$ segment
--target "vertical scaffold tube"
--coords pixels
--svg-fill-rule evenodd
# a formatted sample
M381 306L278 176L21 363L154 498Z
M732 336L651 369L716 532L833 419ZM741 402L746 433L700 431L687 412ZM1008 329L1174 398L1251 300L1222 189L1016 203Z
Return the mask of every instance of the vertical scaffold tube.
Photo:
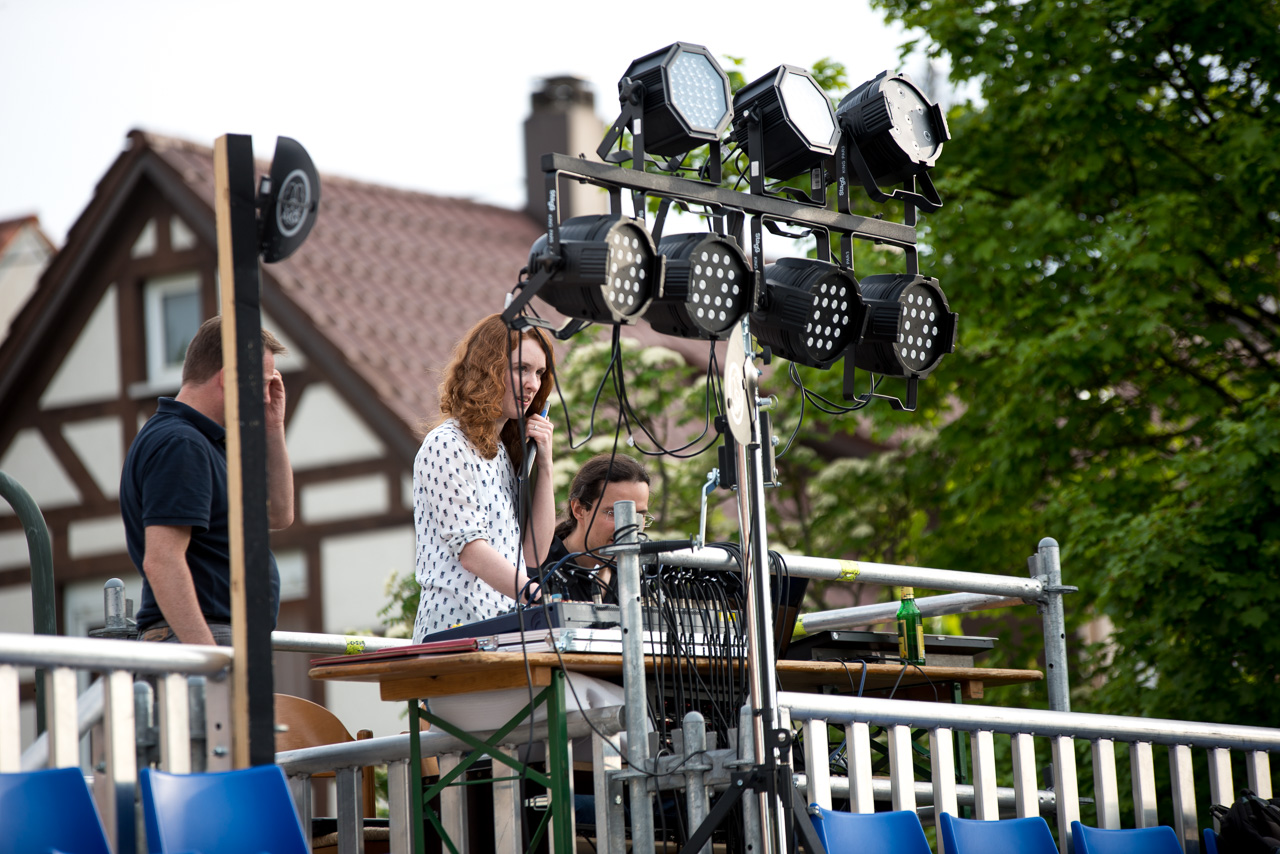
M626 719L627 740L626 755L632 772L645 772L649 771L644 660L639 555L634 551L624 551L618 555L618 577L620 612L623 637L623 661L624 695L628 712ZM630 780L629 788L633 852L652 852L654 844L651 798L644 778ZM624 545L638 542L634 501L619 501L614 503L616 542Z
M745 579L748 677L753 718L753 745L757 763L771 766L773 754L772 740L767 738L777 727L777 703L772 619L770 614L771 596L760 436L758 418L752 418L752 443L737 445L738 478L738 501ZM770 799L768 791L757 792L760 805L761 834L765 845L765 854L773 854L786 850L779 799ZM755 402L754 384L748 382L748 398L753 406Z
M1054 711L1070 712L1070 706L1066 633L1059 545L1055 539L1046 537L1039 542L1037 551L1038 575L1048 590L1042 614L1042 619L1046 661L1046 679L1050 709Z

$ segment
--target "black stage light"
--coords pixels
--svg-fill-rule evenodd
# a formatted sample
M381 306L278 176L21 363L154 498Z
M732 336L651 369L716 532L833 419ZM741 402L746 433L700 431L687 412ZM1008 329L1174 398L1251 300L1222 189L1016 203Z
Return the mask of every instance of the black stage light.
M938 104L930 101L908 76L884 71L874 79L859 86L842 99L836 111L839 124L851 141L850 154L856 172L871 192L876 184L885 185L903 182L915 176L924 176L934 165L950 135L944 114ZM873 192L873 198L884 200Z
M662 263L651 236L645 227L635 220L608 215L571 217L559 226L559 259L547 258L548 237L544 234L531 246L529 270L538 270L552 264L549 277L538 293L539 297L568 317L600 323L635 323L661 289Z
M920 378L927 376L939 363L945 354L954 352L957 314L950 312L946 298L936 279L903 273L868 276L861 280L862 297L867 307L866 330L854 348L854 366L878 374L897 377Z
M729 79L710 52L703 46L678 42L632 62L619 84L620 94L629 82L642 86L643 109L640 118L646 152L667 156L683 154L701 145L719 141L731 120Z
M761 344L770 346L774 353L802 365L825 369L841 357L847 347L859 340L865 322L866 311L857 281L851 272L832 263L810 259L784 258L765 268L761 309L750 316L751 330Z
M663 236L657 250L666 259L661 297L656 298L644 316L655 331L684 338L723 339L751 309L755 302L754 284L755 278L745 254L735 241L719 234L705 232Z
M765 176L784 181L813 168L835 153L839 139L839 131L829 99L809 72L797 67L782 65L739 90L734 96L733 138L738 145L746 150L753 161L760 161ZM758 121L763 151L751 151L751 125Z

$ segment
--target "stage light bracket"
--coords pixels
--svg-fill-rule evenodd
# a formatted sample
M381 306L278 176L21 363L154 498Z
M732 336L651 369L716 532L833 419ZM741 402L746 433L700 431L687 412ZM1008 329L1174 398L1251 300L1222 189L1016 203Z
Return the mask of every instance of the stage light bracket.
M843 356L848 348L862 337L866 323L867 313L858 282L851 271L830 262L804 258L786 257L765 268L760 310L750 315L751 329L759 343L769 347L773 353L795 363L826 370Z
M554 267L554 258L545 255L548 266L540 264L538 269L530 276L528 266L521 271L522 279L516 286L517 293L510 298L502 314L502 318L509 329L520 332L536 327L546 330L558 340L567 340L590 324L590 321L573 318L568 319L558 327L546 319L524 313L525 308L551 278Z
M644 318L655 331L683 338L714 340L726 338L745 316L755 309L758 299L757 278L749 261L736 240L714 231L664 236L658 243L658 249L665 262L661 293L649 306Z
M846 350L844 379L842 392L845 399L867 402L874 398L888 400L895 410L914 411L918 381L931 373L948 353L954 352L958 315L950 311L945 295L936 279L908 273L865 276L860 283L867 313L863 334ZM905 402L876 391L874 382L869 392L858 394L856 387L856 369L863 369L874 375L904 378L907 384L907 398Z
M739 146L745 147L750 161L751 193L763 196L765 177L786 180L809 171L811 175L811 189L821 197L825 188L825 164L837 151L840 134L834 113L826 96L809 71L793 66L781 65L735 92L732 137ZM815 198L814 204L823 204L822 200Z
M951 138L945 116L940 105L930 101L909 76L886 70L856 88L843 98L835 112L841 132L841 150L838 155L837 182L841 192L842 209L847 209L848 169L852 169L870 198L878 202L899 200L930 212L940 209L942 202L928 174L941 153L944 143ZM879 185L901 182L906 186L885 194Z
M839 201L839 210L843 213L849 213L852 209L849 194L851 188L850 169L870 199L879 203L902 202L926 212L936 212L944 206L928 172L906 178L904 187L886 192L880 188L867 165L861 150L855 141L846 134L842 138L836 158L837 180L837 194Z
M620 112L597 149L597 155L607 163L620 164L630 160L632 169L643 171L645 162L651 162L664 171L673 172L681 168L689 152L704 145L710 148L704 171L707 179L717 186L722 179L721 158L721 138L732 117L732 98L728 78L706 47L683 42L677 42L633 61L618 84ZM717 115L691 116L691 107L703 108L707 104L688 104L688 91L682 91L675 76L677 67L682 64L684 73L703 74L711 102L709 109L715 112L717 97L720 108ZM632 133L633 150L611 151L626 130ZM670 157L665 164L658 163L650 154Z

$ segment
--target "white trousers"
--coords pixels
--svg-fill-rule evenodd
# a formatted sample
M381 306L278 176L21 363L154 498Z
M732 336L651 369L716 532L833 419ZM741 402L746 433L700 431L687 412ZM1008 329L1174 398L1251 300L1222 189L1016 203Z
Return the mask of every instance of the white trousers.
M473 732L497 730L530 702L530 690L526 688L514 688L432 698L428 702L430 712L462 729ZM622 686L580 673L566 672L566 711L595 709L626 705ZM587 762L591 760L591 739L579 739L574 745L574 760ZM534 722L546 721L546 704L540 704L534 711ZM621 753L626 754L626 735L620 733ZM532 693L535 697L543 688L534 688ZM646 713L646 730L652 729L648 722Z

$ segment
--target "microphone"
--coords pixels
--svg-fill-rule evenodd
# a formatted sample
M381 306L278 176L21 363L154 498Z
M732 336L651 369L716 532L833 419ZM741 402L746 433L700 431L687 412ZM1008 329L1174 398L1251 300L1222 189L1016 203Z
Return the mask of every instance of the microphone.
M693 537L679 540L666 540L644 541L634 544L616 544L607 545L597 550L598 554L609 556L629 551L635 547L638 554L647 555L679 551L687 549L694 549Z
M639 544L639 553L643 555L677 551L693 548L692 537L681 540L668 540L646 541Z
M536 458L536 441L531 438L526 441L523 471L525 480L531 474L534 462ZM548 415L549 409L549 402L543 405L544 407L540 414L544 418Z

